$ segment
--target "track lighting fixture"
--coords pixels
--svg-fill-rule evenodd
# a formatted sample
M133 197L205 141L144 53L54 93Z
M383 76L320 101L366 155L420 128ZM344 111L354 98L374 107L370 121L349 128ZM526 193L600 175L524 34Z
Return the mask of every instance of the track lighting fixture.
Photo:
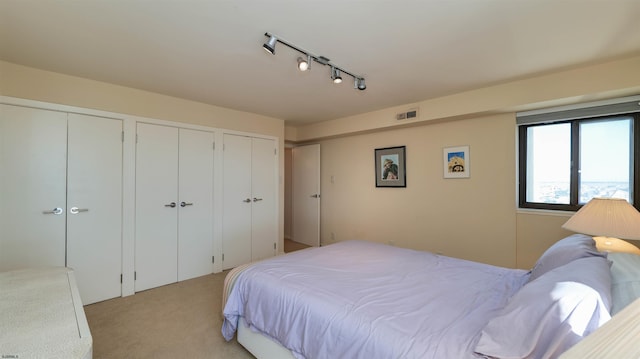
M310 69L311 61L311 57L312 56L308 55L306 60L301 57L298 57L297 61L298 63L298 69L301 71L308 71L306 70Z
M331 69L331 77L334 83L337 84L341 83L342 82L342 78L340 75L340 70L332 66Z
M271 54L275 55L275 47L278 42L304 55L304 57L297 57L298 70L302 71L306 71L310 69L312 60L324 66L330 66L331 70L331 78L334 83L342 83L342 73L353 77L354 81L354 89L362 90L366 89L365 79L362 77L345 70L331 63L329 59L324 56L316 56L309 52L289 43L274 35L269 33L263 34L270 39L262 47Z
M265 50L266 51L273 55L275 55L275 47L278 40L275 36L270 36L270 38L267 43L264 44L263 47Z

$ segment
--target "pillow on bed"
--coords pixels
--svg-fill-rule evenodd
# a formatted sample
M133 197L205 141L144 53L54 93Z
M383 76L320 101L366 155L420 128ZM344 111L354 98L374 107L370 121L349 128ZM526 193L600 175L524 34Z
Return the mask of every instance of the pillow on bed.
M581 234L574 234L558 241L546 250L536 263L529 278L529 282L534 280L550 270L564 265L574 260L582 258L595 256L600 257L607 257L606 253L597 251L595 242L592 237Z
M640 297L640 256L633 253L612 252L608 254L608 259L613 262L611 267L612 283L612 303L611 314L614 315L636 299Z
M602 256L577 259L566 265L553 269L537 279L526 284L512 297L504 308L485 326L475 349L476 353L493 358L542 358L555 357L569 348L610 319L609 311L611 300L611 277L608 260Z

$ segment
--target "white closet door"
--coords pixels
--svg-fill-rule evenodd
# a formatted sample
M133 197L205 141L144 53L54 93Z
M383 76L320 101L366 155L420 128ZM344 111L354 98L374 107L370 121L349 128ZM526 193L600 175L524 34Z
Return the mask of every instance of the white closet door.
M274 140L254 138L252 142L251 179L252 177L252 212L251 216L252 220L251 226L252 232L252 261L274 256L276 253L275 245L277 241L277 236L278 230L277 226L276 185L277 172L276 159L276 143Z
M88 304L120 296L121 292L120 276L121 272L122 192L122 121L113 119L74 114L69 114L68 118L67 219L67 265L75 270L75 274L83 304Z
M135 261L136 275L135 290L139 291L175 282L177 281L177 238L178 184L178 129L174 127L137 123L136 169L136 206Z
M223 210L222 217L223 253L224 257L223 264L223 269L231 268L251 261L251 209L252 205L251 188L251 158L252 154L250 137L225 134L224 139L223 172Z
M36 266L65 266L65 235L66 181L67 114L58 112L4 105L0 105L0 271Z
M178 280L184 280L212 273L213 269L212 259L213 251L213 182L214 160L213 151L214 133L194 130L180 129L179 134L179 187L178 230Z

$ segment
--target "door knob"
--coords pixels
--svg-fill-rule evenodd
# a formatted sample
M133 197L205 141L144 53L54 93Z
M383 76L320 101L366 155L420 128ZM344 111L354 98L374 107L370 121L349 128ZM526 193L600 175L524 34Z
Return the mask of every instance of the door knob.
M189 203L182 201L180 204L181 207L190 206L194 205L192 204L194 203Z
M69 210L71 214L78 214L80 212L88 212L89 210L90 209L84 208L73 207Z
M43 214L51 214L58 215L63 213L63 209L59 207L57 207L51 210L42 211Z
M318 194L314 194L309 197L313 198L320 198L320 195Z
M260 198L255 198L254 196L253 201L254 202L262 201L264 199Z
M168 204L163 205L166 207L170 207L172 208L176 207L176 203L174 202L172 202Z
M251 201L251 200L252 199L248 198L244 200L243 201L243 202L248 203L252 202Z

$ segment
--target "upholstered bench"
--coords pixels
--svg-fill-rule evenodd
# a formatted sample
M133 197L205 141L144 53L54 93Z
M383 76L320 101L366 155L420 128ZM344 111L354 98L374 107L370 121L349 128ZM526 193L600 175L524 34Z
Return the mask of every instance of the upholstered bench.
M72 270L63 267L28 269L4 272L0 272L0 357L5 358L77 358L86 359L92 357L92 339Z

